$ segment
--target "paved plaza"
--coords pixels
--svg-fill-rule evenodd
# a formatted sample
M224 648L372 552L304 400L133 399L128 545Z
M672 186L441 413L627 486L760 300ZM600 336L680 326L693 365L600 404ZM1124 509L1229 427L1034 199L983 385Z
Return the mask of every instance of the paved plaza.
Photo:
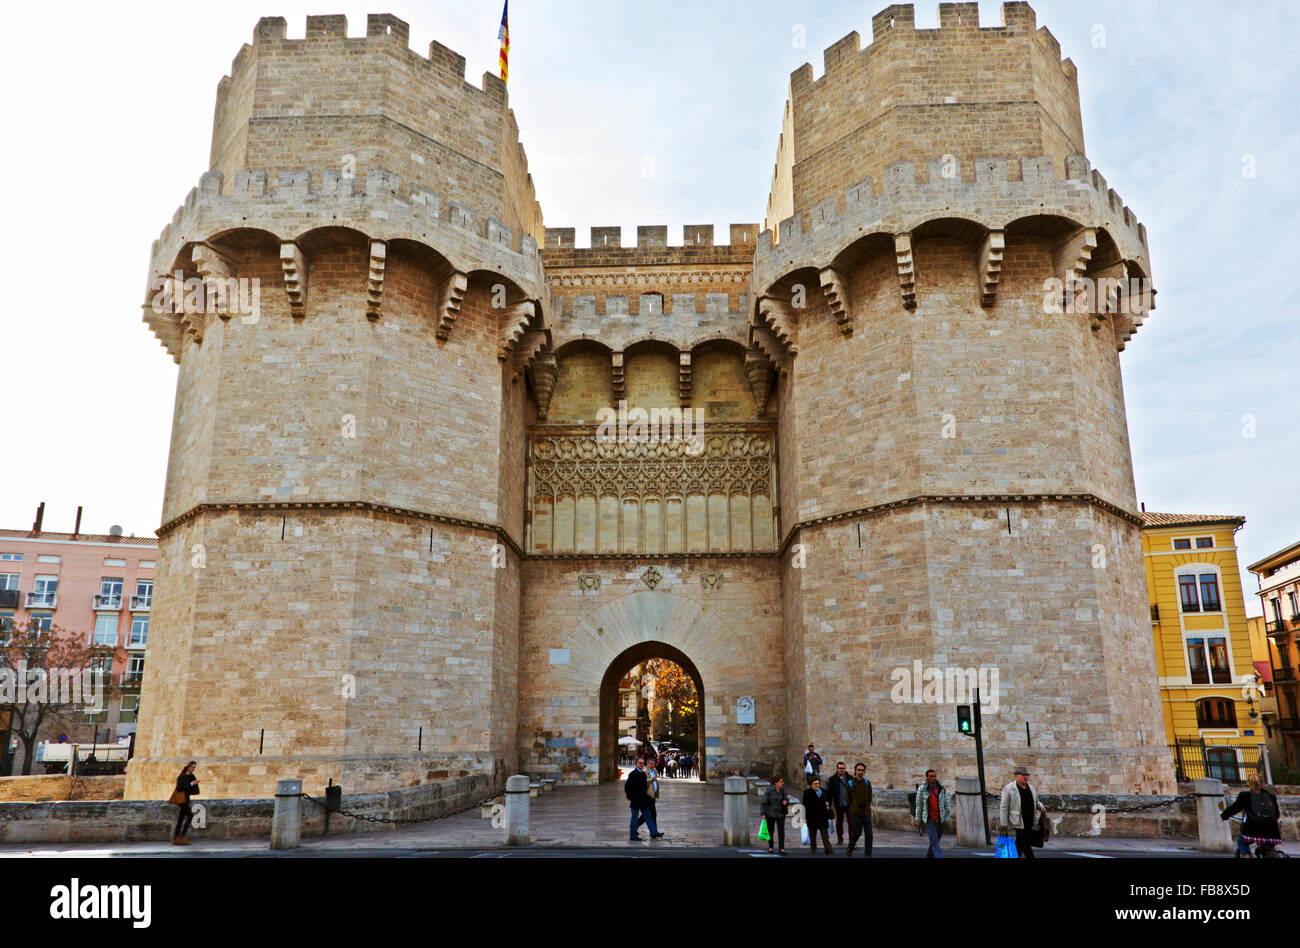
M520 856L525 854L579 856L766 856L766 844L756 838L760 820L757 797L750 794L751 847L740 850L722 848L722 784L664 779L658 809L664 839L630 842L627 838L629 812L621 783L559 789L531 800L532 845L525 850L501 845L502 834L477 809L450 817L379 832L304 839L301 848L273 855L318 856ZM0 846L0 857L101 856L240 856L271 855L267 840L204 840L202 830L193 831L190 848L173 847L169 841L101 844L20 844ZM1201 856L1194 840L1087 838L1055 838L1036 855L1048 858L1068 856L1088 858ZM873 853L882 857L924 857L926 843L915 833L875 828ZM816 859L844 858L844 846L835 846L835 856L813 855L799 841L798 830L787 824L787 858ZM957 847L953 836L943 841L946 856L991 859L993 849ZM802 791L790 791L795 800Z

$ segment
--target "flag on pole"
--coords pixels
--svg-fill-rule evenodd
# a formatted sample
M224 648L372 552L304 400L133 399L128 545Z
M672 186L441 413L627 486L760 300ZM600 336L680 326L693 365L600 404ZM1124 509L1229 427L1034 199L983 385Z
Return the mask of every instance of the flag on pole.
M508 21L508 0L505 0L499 34L500 48L499 59L500 77L504 82L508 82L508 59L510 43Z

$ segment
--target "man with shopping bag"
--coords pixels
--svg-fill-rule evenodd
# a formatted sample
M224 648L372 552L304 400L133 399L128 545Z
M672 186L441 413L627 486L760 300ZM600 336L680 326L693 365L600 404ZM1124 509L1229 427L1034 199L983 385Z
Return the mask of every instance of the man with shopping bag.
M1034 858L1032 851L1035 845L1041 845L1041 832L1047 822L1046 809L1040 802L1036 791L1029 782L1029 769L1021 766L1014 769L1014 780L1004 786L1001 796L999 814L1000 820L999 856L1003 855L1002 837L1010 836L1014 832L1014 842L1015 854L1020 858Z

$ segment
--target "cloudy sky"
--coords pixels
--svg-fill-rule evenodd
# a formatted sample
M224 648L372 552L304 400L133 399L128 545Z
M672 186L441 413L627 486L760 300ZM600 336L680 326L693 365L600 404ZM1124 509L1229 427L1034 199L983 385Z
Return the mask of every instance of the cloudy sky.
M350 35L363 35L367 12L391 12L410 22L412 48L424 51L434 37L467 57L470 78L496 69L498 0L302 4L283 0L51 4L15 20L1 67L9 145L0 150L10 222L0 237L0 259L11 300L0 319L10 449L0 477L0 527L27 528L39 501L47 501L46 529L71 530L77 504L86 505L85 529L143 535L158 527L177 369L140 320L150 244L206 167L216 84L261 15L285 16L291 37L302 37L307 13L347 13ZM1078 67L1088 156L1148 228L1159 307L1122 355L1138 495L1151 511L1243 514L1249 522L1238 536L1242 566L1300 538L1300 343L1295 295L1283 282L1297 267L1300 60L1292 44L1300 31L1300 4L1166 1L1034 2L1034 9ZM682 224L762 221L789 74L806 61L821 75L823 49L853 29L869 40L871 16L886 3L752 0L634 3L513 0L510 94L547 224L578 227L621 224L627 240L637 224L667 223L675 243ZM917 27L937 27L937 3L921 3ZM999 3L980 3L983 25L999 23ZM655 177L641 174L645 155L654 156Z

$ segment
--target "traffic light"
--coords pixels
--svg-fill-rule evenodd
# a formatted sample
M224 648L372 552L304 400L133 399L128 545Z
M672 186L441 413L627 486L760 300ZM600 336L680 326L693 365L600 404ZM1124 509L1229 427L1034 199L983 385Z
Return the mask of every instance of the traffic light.
M973 734L973 728L972 705L956 705L958 729L960 733L968 735Z

